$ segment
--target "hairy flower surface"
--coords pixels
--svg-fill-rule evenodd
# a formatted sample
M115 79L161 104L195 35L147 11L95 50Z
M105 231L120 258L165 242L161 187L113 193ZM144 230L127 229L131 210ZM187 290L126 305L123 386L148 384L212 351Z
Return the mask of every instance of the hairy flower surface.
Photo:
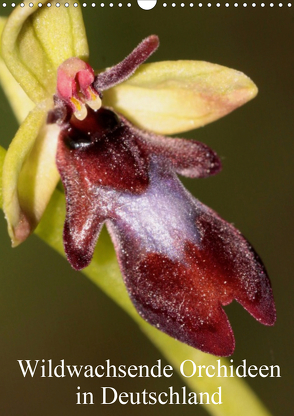
M158 38L150 35L124 61L94 78L92 70L77 59L66 61L59 69L56 104L54 111L50 113L49 121L58 123L61 127L57 149L57 164L66 192L67 212L64 230L64 243L67 257L72 266L78 270L88 266L101 228L105 222L114 244L121 270L131 299L141 316L153 325L177 339L203 351L222 356L230 355L234 349L234 336L227 317L222 307L235 299L259 321L270 326L275 322L275 311L270 283L262 263L244 237L232 226L223 220L213 211L198 201L184 189L175 173L194 178L205 177L217 173L221 167L220 161L215 153L205 145L199 142L176 138L168 138L135 128L125 117L104 106L96 110L96 105L102 95L102 91L126 79L157 47ZM91 108L90 89L95 109Z
M64 230L64 246L68 260L75 269L82 269L90 263L101 227L105 223L113 241L124 280L131 299L141 316L150 323L173 337L203 351L222 356L229 355L235 350L233 332L222 306L235 299L262 324L271 325L275 322L275 309L270 283L263 265L251 246L237 230L187 192L178 179L177 174L195 178L203 178L217 173L222 168L218 156L203 143L184 139L164 137L160 134L174 134L204 125L230 112L255 96L257 89L249 78L240 72L205 62L181 61L141 65L158 47L158 36L151 36L142 41L135 50L120 63L96 75L87 61L88 49L80 11L70 3L69 9L26 7L14 11L5 24L0 19L0 33L3 28L0 65L0 77L8 82L3 84L22 124L7 152L3 169L3 205L13 246L24 241L40 220L60 175L66 192L66 216Z

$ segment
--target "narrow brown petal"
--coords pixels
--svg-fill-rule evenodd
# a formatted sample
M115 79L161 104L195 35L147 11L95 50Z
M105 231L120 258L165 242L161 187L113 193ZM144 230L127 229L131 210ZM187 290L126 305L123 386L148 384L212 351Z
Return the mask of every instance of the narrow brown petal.
M94 82L94 86L97 91L103 91L108 89L124 81L130 77L141 64L149 58L149 56L155 52L159 45L159 38L155 35L151 35L143 40L123 61L101 73L97 76Z

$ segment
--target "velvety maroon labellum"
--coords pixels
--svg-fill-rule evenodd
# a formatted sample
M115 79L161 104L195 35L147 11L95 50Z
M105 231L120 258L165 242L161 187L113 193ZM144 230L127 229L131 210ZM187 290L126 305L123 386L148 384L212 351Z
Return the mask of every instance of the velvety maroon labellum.
M58 142L56 161L66 193L67 211L64 230L64 245L68 260L75 269L80 270L90 263L101 227L105 223L113 241L124 280L131 299L141 316L151 324L173 337L203 351L222 356L232 355L235 345L233 333L227 317L222 307L235 299L253 316L264 325L273 325L275 321L275 309L271 286L263 264L252 248L239 231L222 219L213 211L194 198L183 186L179 180L176 173L195 178L206 177L217 173L221 168L219 157L203 143L179 138L168 138L138 129L122 116L107 108L94 109L89 107L87 101L80 103L85 106L82 118L79 108L77 115L73 109L74 105L81 106L74 99L69 106L64 96L56 98L56 107L47 120L60 123L61 131ZM157 37L153 36L143 41L122 63L99 75L91 86L101 98L101 90L116 84L131 74L135 68L149 56L158 44ZM85 80L82 88L88 92L88 86ZM85 68L82 64L75 63L75 68ZM68 72L61 75L68 81ZM81 79L88 79L83 72Z

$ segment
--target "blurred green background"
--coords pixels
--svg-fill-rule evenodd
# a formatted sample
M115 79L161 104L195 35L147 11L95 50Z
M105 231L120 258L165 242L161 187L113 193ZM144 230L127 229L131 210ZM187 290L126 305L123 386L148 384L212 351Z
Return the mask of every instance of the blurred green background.
M176 2L176 7L163 8L160 1L152 11L142 11L133 0L129 9L123 1L123 7L100 7L84 9L85 22L90 44L92 67L101 68L120 62L146 35L158 34L162 44L151 61L183 59L205 60L240 70L252 78L259 88L259 96L247 105L215 123L183 135L206 143L216 150L223 160L223 172L215 177L203 180L183 180L197 198L217 211L223 217L236 225L251 242L264 261L272 281L277 308L278 319L274 328L261 326L235 302L226 308L236 336L236 351L232 358L237 366L244 359L256 366L278 364L281 368L282 378L253 378L247 381L274 415L293 415L293 284L293 245L294 233L293 220L294 198L293 190L294 156L293 136L294 92L294 53L293 8L273 6L258 7L224 7L224 2L219 9L212 2L212 8L180 7L180 2ZM17 249L11 249L4 220L1 216L0 343L0 410L2 415L105 415L110 416L119 414L146 415L151 411L155 415L206 415L205 410L199 406L147 406L115 405L75 406L75 397L77 384L84 391L99 392L100 386L111 385L121 391L163 391L171 385L177 390L184 384L176 375L171 379L81 379L22 378L16 359L53 359L57 365L62 358L69 364L103 364L109 357L114 364L154 364L161 356L130 319L83 275L73 271L63 259L34 236ZM17 124L1 90L0 106L1 144L7 146L17 128Z

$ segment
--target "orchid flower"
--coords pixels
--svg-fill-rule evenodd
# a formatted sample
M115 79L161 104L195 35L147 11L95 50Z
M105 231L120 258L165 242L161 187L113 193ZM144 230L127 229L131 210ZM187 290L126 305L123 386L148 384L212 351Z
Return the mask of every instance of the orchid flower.
M222 168L218 156L203 143L179 138L169 138L162 135L176 133L203 125L228 113L255 96L257 89L250 79L240 72L205 62L180 61L142 64L157 49L159 42L155 34L145 39L122 62L97 74L87 62L87 43L79 9L67 8L60 13L52 10L16 10L8 20L2 36L2 56L9 70L35 105L22 124L7 153L3 171L3 193L4 209L13 245L20 243L31 233L41 217L60 176L65 189L67 209L63 236L66 255L73 268L79 270L90 264L101 227L105 223L113 241L121 270L129 295L139 314L149 323L171 336L200 350L221 356L229 356L234 350L234 336L228 319L222 307L235 299L256 319L267 326L275 323L275 310L271 286L263 264L241 233L186 191L176 174L200 179L215 174ZM56 27L66 28L64 21L68 23L66 37L63 29L59 37Z

